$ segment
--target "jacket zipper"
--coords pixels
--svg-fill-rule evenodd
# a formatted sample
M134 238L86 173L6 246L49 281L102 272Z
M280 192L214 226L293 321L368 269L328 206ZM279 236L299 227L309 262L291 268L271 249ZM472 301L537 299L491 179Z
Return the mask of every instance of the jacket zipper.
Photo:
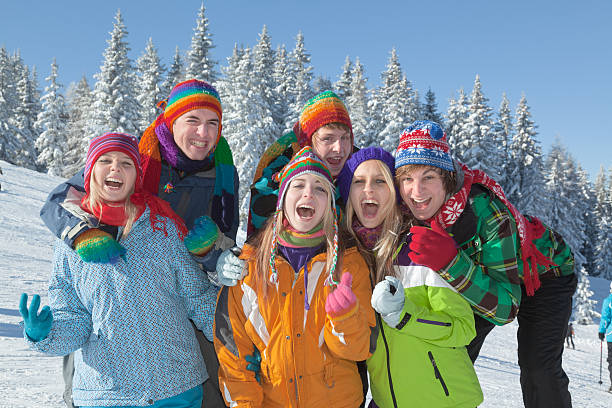
M434 370L435 376L435 378L439 380L446 396L449 396L449 392L444 380L443 379L435 361L434 357L431 351L428 351L428 355L432 364Z
M398 408L397 401L395 395L391 372L390 363L389 352L389 348L382 323L380 315L376 312L377 323L378 323L385 347L386 355L386 362L387 372L389 387L390 395L391 395L394 408Z

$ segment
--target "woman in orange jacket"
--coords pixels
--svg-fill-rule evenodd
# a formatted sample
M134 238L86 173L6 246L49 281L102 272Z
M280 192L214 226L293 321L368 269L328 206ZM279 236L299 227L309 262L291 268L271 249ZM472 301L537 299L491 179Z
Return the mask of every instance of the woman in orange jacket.
M277 211L251 245L245 245L242 256L247 262L248 274L233 287L223 287L219 295L215 318L215 345L220 363L219 377L221 391L228 405L234 407L358 407L363 399L361 382L356 363L370 356L370 334L375 325L374 313L370 303L371 289L368 267L355 247L339 252L332 177L325 164L308 147L301 150L281 172ZM261 354L261 376L247 369L246 357L256 348Z

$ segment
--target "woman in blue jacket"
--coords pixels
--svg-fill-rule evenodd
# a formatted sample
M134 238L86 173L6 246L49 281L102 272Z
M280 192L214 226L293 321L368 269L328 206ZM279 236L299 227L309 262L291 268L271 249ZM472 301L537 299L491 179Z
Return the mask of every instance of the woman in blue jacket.
M138 143L134 136L116 133L108 133L91 140L87 155L85 173L85 195L79 206L101 223L118 227L119 231L117 242L119 256L110 263L85 262L75 251L62 241L57 241L54 258L54 268L49 287L50 306L45 306L39 314L40 297L35 294L28 309L26 293L21 296L20 311L24 319L24 336L31 348L47 354L64 355L76 351L73 398L76 405L84 407L113 406L200 407L202 399L202 386L206 373L190 318L212 341L212 326L217 291L193 260L182 241L188 229L166 202L143 190ZM212 241L218 232L211 219L210 237Z

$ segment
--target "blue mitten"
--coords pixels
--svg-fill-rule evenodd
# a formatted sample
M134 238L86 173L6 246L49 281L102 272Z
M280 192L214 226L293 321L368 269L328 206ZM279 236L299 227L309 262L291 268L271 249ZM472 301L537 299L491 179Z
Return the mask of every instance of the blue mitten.
M384 280L378 283L374 288L371 299L371 305L381 316L389 326L395 328L401 320L401 316L405 300L404 288L400 280L392 276L386 276Z
M26 334L32 341L37 342L46 338L50 332L53 320L52 313L49 306L44 306L38 314L38 309L40 305L40 295L34 295L29 308L27 306L28 295L26 293L22 293L19 305L19 311L24 320L24 325Z
M107 263L114 264L124 257L126 252L125 248L114 239L113 236L106 232L96 228L92 228L79 235L75 241L75 250L79 255L83 261L91 263Z
M254 352L250 355L245 356L245 360L249 363L247 366L247 370L253 371L255 373L255 377L259 384L261 381L261 355L258 349L254 346Z
M208 216L204 215L196 219L194 223L194 227L190 230L184 240L184 242L188 250L193 254L197 256L205 256L213 247L219 236L219 229L215 222Z
M216 269L218 281L225 286L235 286L238 280L242 279L246 274L245 261L238 258L232 251L232 249L224 250L219 257L216 264Z

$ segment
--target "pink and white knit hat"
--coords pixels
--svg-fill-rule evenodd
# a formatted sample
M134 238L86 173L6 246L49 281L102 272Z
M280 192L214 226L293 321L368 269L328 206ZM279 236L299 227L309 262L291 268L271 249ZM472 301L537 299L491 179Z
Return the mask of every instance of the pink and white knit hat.
M142 173L140 158L140 154L138 148L138 140L132 135L121 133L105 133L105 134L95 137L90 141L86 159L84 176L85 190L89 194L90 182L90 178L93 166L100 156L106 153L114 151L121 152L129 156L134 163L137 171L136 185L134 189L138 190L140 186Z

